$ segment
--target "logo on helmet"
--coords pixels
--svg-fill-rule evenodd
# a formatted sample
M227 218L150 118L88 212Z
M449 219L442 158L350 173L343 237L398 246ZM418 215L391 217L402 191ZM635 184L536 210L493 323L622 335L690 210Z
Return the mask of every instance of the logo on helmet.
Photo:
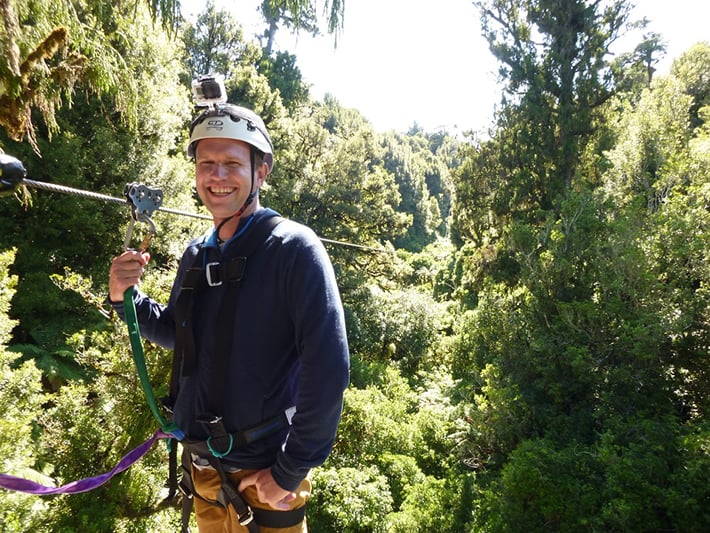
M211 129L219 131L223 130L224 126L224 122L222 120L218 119L211 119L213 120L208 120L207 123L206 130L210 130Z

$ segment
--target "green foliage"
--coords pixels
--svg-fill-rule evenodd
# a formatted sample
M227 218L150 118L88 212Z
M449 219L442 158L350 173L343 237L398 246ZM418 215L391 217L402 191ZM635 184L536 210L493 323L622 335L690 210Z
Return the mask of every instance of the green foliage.
M263 191L264 204L274 208L290 218L307 224L322 238L356 245L384 249L384 253L370 253L357 248L335 245L328 248L346 305L350 304L372 278L386 285L398 269L396 257L387 245L403 233L411 215L397 210L399 196L393 176L379 164L380 150L373 129L357 111L344 109L331 97L323 103L313 103L312 107L304 108L291 120L285 121L283 135L279 134L275 142L280 149L273 173L269 177L269 187Z
M380 377L377 386L371 385L364 389L349 388L346 392L344 403L344 410L332 460L338 464L348 464L343 461L358 458L358 464L369 465L386 450L407 455L414 451L421 442L421 434L402 422L413 415L416 404L414 395L406 382L393 368L388 367Z
M166 36L156 31L146 13L123 13L109 9L101 21L114 37L114 48L122 53L126 91L143 110L136 120L123 120L123 109L105 104L95 98L79 101L70 109L61 109L57 115L62 131L51 139L44 136L37 139L45 158L34 157L26 145L7 145L7 149L25 162L30 177L39 181L56 182L79 189L119 196L128 182L142 182L163 188L167 207L184 207L193 212L187 161L176 150L188 109L186 92L177 88L176 48ZM0 218L1 242L18 247L18 256L13 268L21 279L12 309L21 322L15 333L15 342L33 343L50 353L63 348L66 336L83 327L99 327L102 319L78 297L61 292L50 280L51 274L62 275L67 265L86 278L105 279L109 261L119 250L130 215L129 211L74 196L55 195L39 191L28 209L9 201L5 217ZM155 262L172 259L197 224L174 216L167 221L156 215L159 234L151 250ZM126 34L134 35L135 39L124 39Z
M264 32L263 38L266 42L264 48L267 56L271 56L277 32L281 24L288 28L293 32L298 33L304 31L313 36L319 35L318 22L314 4L309 2L288 1L284 2L272 0L263 0L260 9L267 26Z
M271 88L278 91L285 107L293 114L302 106L306 105L309 100L309 90L296 63L298 57L287 52L277 52L273 57L267 56L260 61L258 69L260 73L266 77Z
M260 7L262 15L269 26L264 35L268 41L265 47L270 55L272 48L272 44L280 23L295 32L306 31L313 35L317 35L319 31L316 11L319 4L316 0L263 0ZM337 35L343 29L345 4L343 0L324 0L322 11L327 15L327 32Z
M672 78L657 79L637 98L621 98L614 123L598 147L614 139L615 148L590 158L591 169L605 169L604 173L566 190L553 211L538 211L534 217L498 217L494 193L473 154L462 175L482 176L483 191L462 181L463 193L477 202L475 212L494 214L477 227L461 225L467 245L460 250L462 295L475 292L472 308L456 325L451 347L454 376L460 378L459 394L468 395L470 409L457 451L465 462L479 471L480 490L473 496L479 509L473 529L499 531L655 530L685 528L698 531L707 526L707 517L701 513L687 520L676 511L680 496L696 490L702 501L708 493L694 475L708 467L708 457L702 448L707 404L708 297L703 280L708 279L706 127L691 127L692 98L684 93L686 85ZM481 152L485 169L498 162L493 141ZM516 266L513 276L504 276L500 258L508 256ZM701 59L692 79L703 80Z
M481 512L476 518L476 527L482 530L502 531L576 531L584 529L611 531L658 530L682 524L692 531L707 523L708 515L701 511L688 521L677 508L683 495L695 494L689 501L694 503L708 498L705 484L696 478L685 474L688 464L697 472L708 467L707 457L699 459L697 446L689 454L673 432L677 427L672 420L617 420L609 422L606 431L593 446L570 442L563 446L548 439L531 439L524 442L511 454L500 475L482 492ZM703 442L695 436L694 443Z
M678 453L678 426L671 420L659 418L655 420L610 420L607 426L608 430L601 438L599 448L601 460L604 464L604 475L606 483L601 518L607 527L616 530L646 528L659 529L668 527L666 492L669 485L670 472L679 467L678 459L683 456Z
M315 531L704 531L710 522L709 456L710 236L710 142L707 45L699 44L675 61L669 78L651 77L660 39L648 34L632 54L611 66L605 53L629 18L627 2L493 0L477 3L484 11L484 29L508 86L491 137L461 143L442 133L377 134L358 111L344 108L330 95L321 102L309 100L294 55L264 53L226 12L209 7L194 26L183 26L184 45L158 29L145 4L78 2L72 15L59 8L54 18L43 1L18 5L17 29L6 19L24 58L58 22L71 28L71 52L86 54L90 70L74 83L88 94L67 107L71 94L35 72L51 109L32 103L49 121L36 129L35 147L1 138L3 148L25 161L32 178L115 195L127 181L144 181L162 188L169 208L198 210L191 185L192 168L182 153L190 111L186 81L198 70L224 70L230 101L252 107L264 116L277 149L276 167L261 195L264 204L311 226L326 241L343 295L352 355L352 376L334 449L325 466L316 470L308 525ZM0 449L4 471L55 484L103 472L157 428L140 394L125 332L104 303L107 265L120 248L129 215L113 207L38 191L24 207L9 201L0 218L0 249L18 249L0 255ZM42 500L0 492L1 529L9 531L176 531L180 515L160 493L167 475L165 450L158 446L139 463L93 493ZM159 233L142 287L160 302L168 299L177 255L208 224L156 213ZM166 393L171 354L145 342L149 374L159 397ZM270 2L261 9L311 18L315 2ZM0 97L14 90L9 56L0 66ZM152 2L153 15L176 4ZM332 240L381 249L350 248ZM337 13L342 2L325 4ZM48 61L61 66L63 55Z
M446 216L450 202L450 192L447 187L448 171L432 151L424 134L410 135L402 135L391 132L382 137L384 152L382 156L384 168L395 176L395 180L401 197L398 210L412 214L412 222L409 226L406 233L395 241L396 247L412 251L420 251L435 239L438 232L443 232L445 228L442 215ZM430 183L435 192L430 189Z
M432 531L451 533L465 531L471 531L470 520L475 511L471 506L467 495L474 491L471 473L452 479L438 479L429 477L409 487L407 491L407 497L400 510L385 517L386 531L393 533L421 532Z
M356 313L356 317L349 322L349 339L351 350L362 358L372 361L397 361L406 375L414 375L418 369L431 367L438 362L430 351L437 345L445 311L442 304L438 304L430 296L415 289L408 289L385 292L373 287L370 295L361 295Z
M37 428L35 422L42 410L42 404L46 400L41 390L40 373L30 360L20 365L17 360L17 355L7 350L7 343L10 331L14 323L8 316L11 300L17 281L17 277L9 275L9 268L14 258L14 251L10 250L0 253L0 411L2 415L0 421L0 471L12 475L26 478L43 484L48 479L35 463L33 443ZM23 531L24 525L33 523L33 516L43 511L45 507L44 502L37 502L34 497L2 490L0 494L0 528L6 532Z
M22 355L17 359L17 365L27 361L33 361L36 367L41 370L44 377L47 381L50 389L56 391L61 385L74 380L84 380L88 378L86 370L76 363L73 352L62 350L51 352L46 351L35 345L14 344L11 350Z
M444 371L420 374L417 387L412 388L394 367L378 366L371 377L374 382L362 388L351 387L346 391L343 417L334 449L325 467L314 472L314 501L309 512L309 525L315 529L339 531L404 531L407 526L419 531L462 531L470 518L471 478L450 453L457 411L450 400L453 383ZM379 516L379 522L371 522L374 516ZM351 488L354 483L361 485L358 489Z
M318 488L312 501L316 511L308 514L309 528L315 531L340 531L347 533L385 532L382 517L392 511L392 498L389 493L385 477L381 475L376 467L363 466L358 468L347 467L336 470L323 468L315 471L314 482Z
M643 39L632 52L620 54L610 65L617 89L621 92L631 95L650 85L656 70L655 66L666 51L666 43L662 41L661 35L652 32L643 35ZM640 21L633 26L645 27L646 21Z
M255 66L246 64L239 64L232 69L233 76L227 84L228 101L243 105L252 109L263 118L274 143L275 150L279 150L282 140L283 128L281 122L286 112L283 103L277 90L273 90L265 76L259 75Z
M43 366L45 382L52 394L47 398L35 393L34 400L48 402L41 407L14 400L33 432L29 441L18 431L3 433L14 436L27 468L15 467L12 460L5 469L39 478L45 483L60 483L108 471L123 455L155 429L146 406L139 394L126 339L116 344L116 329L107 327L104 297L109 259L119 251L130 212L74 197L54 196L39 191L28 209L9 202L0 220L4 242L18 246L18 256L13 268L21 281L12 309L20 324L12 333L26 344L13 346L29 361L20 367L13 361L15 376L34 367L30 359ZM184 122L188 117L187 92L179 86L178 46L155 27L144 10L111 5L96 21L97 38L111 38L112 46L121 53L123 95L142 110L137 117L113 101L86 98L56 112L60 131L49 138L43 130L38 139L44 158L39 160L23 145L5 144L5 148L24 161L32 178L119 196L127 182L138 181L163 188L167 206L194 212L188 164L181 152ZM9 496L23 505L2 506L8 531L175 531L177 512L159 506L160 489L167 475L164 451L155 451L135 468L90 494L43 500ZM172 262L199 224L175 217L168 219L155 215L159 236L151 249L153 266ZM159 392L165 392L170 354L146 347L151 375L156 377ZM36 386L23 387L29 392L41 390L37 369Z
M498 240L502 223L511 215L509 206L514 192L508 185L511 177L498 158L501 145L492 139L484 142L473 142L461 145L460 151L463 162L454 173L456 195L452 206L451 223L452 241L459 247L470 241L478 246L490 245ZM517 201L522 204L534 183L529 180L521 183L529 187L517 195ZM525 205L519 205L520 209L525 210Z
M256 52L251 44L245 40L242 27L226 9L216 9L214 2L209 1L204 10L193 23L183 23L181 39L185 44L186 54L187 74L193 77L214 73L228 74L234 65L244 61L244 56L254 57Z
M701 116L700 111L710 104L710 81L708 77L710 73L710 46L706 41L693 46L673 62L671 69L671 76L680 82L684 88L684 92L692 97L693 101L690 107L690 115L691 127L695 128L707 122L707 118Z
M38 142L39 137L61 132L63 127L58 120L57 112L74 104L74 91L81 90L94 97L109 99L109 104L122 114L121 119L134 126L143 111L138 98L140 87L135 84L126 50L139 35L124 31L126 21L141 18L152 27L156 16L162 18L165 27L172 27L177 20L179 7L175 0L153 0L130 5L87 0L66 5L41 0L36 2L5 2L3 33L8 37L1 40L3 62L0 68L0 99L3 103L0 121L9 137L17 141L27 140L37 153L42 153ZM36 116L31 116L34 108L42 118L47 129L41 132ZM147 17L146 6L151 7L152 19Z
M710 524L710 515L707 504L710 500L710 493L707 481L710 471L710 462L707 457L710 453L710 433L707 422L703 422L686 435L682 436L676 444L683 453L679 461L683 468L677 468L671 473L667 499L668 503L668 514L679 530L689 531Z
M415 458L408 455L396 454L385 452L380 457L378 461L388 482L389 490L393 500L394 508L400 508L404 500L406 495L411 489L411 487L424 482L425 476L417 464Z
M490 509L480 517L487 517L486 522L477 524L481 529L489 531L575 531L595 529L595 516L598 512L601 495L596 471L596 462L588 451L581 447L571 447L560 450L551 442L542 439L527 441L521 444L509 458L494 489L495 495L488 498Z
M450 300L456 287L454 277L455 249L450 240L440 238L425 247L420 253L410 254L404 251L397 251L410 268L402 274L402 284L410 286L415 286L429 294L436 300L440 302L445 302Z
M475 2L481 11L483 31L492 52L501 63L499 73L506 86L496 129L480 151L463 164L460 178L462 194L454 208L454 222L462 235L471 234L480 246L505 237L500 231L514 221L542 225L550 213L557 213L561 202L572 187L589 178L581 174L582 158L600 126L599 117L601 108L615 90L613 80L606 71L609 48L623 30L629 17L630 7L625 0L603 3L590 3L583 0L488 0Z
M304 110L290 134L289 149L278 162L271 180L274 190L267 198L295 218L312 226L317 233L326 235L330 238L358 244L376 244L380 241L390 240L401 234L407 221L407 215L395 211L400 196L395 188L394 177L376 163L380 156L373 129L357 111L344 109L331 97L322 104L315 104L311 110Z
M75 334L69 341L77 361L83 367L92 369L96 378L83 384L73 383L64 386L52 398L52 406L45 409L40 418L42 432L39 447L42 463L54 479L65 482L109 471L121 457L158 428L141 393L131 356L125 326L115 318L110 327L99 332ZM167 458L164 446L156 446L139 464L90 493L52 500L50 510L44 518L46 531L71 530L94 531L173 531L177 527L178 513L160 501L167 474ZM146 363L153 383L156 396L165 396L167 389L171 353L145 342ZM158 271L149 271L144 282L145 288L158 298L166 298L171 282L171 275Z
M672 165L675 156L687 150L691 132L688 111L693 98L683 92L683 86L674 78L655 79L651 87L643 92L638 103L633 106L627 104L626 112L618 116L620 122L617 127L618 137L616 146L606 154L612 167L607 175L606 185L609 194L618 205L632 201L639 201L640 205L649 209L654 209L665 200L674 185L673 181L682 178L674 173L667 172L667 166Z
M6 346L10 338L11 329L16 325L16 321L10 320L8 315L10 308L10 303L16 287L17 281L17 277L9 274L9 269L14 259L16 252L15 248L0 252L0 344Z
M180 4L179 0L148 0L148 4L153 18L162 20L163 28L168 31L176 27L180 16Z

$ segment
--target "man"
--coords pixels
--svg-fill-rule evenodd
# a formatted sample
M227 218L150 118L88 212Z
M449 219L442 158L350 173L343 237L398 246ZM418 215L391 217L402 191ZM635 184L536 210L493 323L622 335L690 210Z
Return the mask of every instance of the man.
M173 408L173 420L186 435L183 445L190 453L189 473L192 480L197 524L201 533L251 531L306 532L303 512L310 493L309 469L321 465L331 451L342 408L342 394L348 383L349 359L342 307L331 264L321 242L311 230L260 206L259 191L273 166L273 146L262 119L248 109L224 103L202 113L192 124L187 154L195 160L197 192L214 219L214 230L190 243L182 258L168 304L160 305L135 288L134 300L142 336L177 352L179 371ZM121 316L123 295L129 287L138 286L149 255L129 250L112 261L108 297ZM238 500L244 500L250 507L245 511Z

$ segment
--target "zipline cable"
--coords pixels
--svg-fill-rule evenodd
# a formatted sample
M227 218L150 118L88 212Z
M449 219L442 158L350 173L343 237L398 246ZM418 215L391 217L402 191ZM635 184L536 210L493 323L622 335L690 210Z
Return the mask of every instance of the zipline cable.
M126 199L52 183L38 181L27 178L25 169L21 162L15 158L6 154L0 154L0 192L4 195L14 192L22 183L31 188L73 195L89 199L115 203L126 204ZM327 238L319 237L322 242L335 245L348 247L376 253L395 253L395 251L382 248L351 243ZM189 212L160 206L157 210L170 214L195 218L205 220L213 220L209 215Z
M37 181L29 179L24 179L23 183L33 188L41 189L53 192L58 192L66 194L70 194L90 199L116 203L126 204L126 198L120 198L84 190L69 187L50 183ZM156 210L177 215L190 217L207 220L213 220L210 216L202 214L194 213L168 208L161 207Z
M126 199L119 198L93 192L50 183L37 181L29 179L24 179L23 183L30 187L49 191L75 195L91 199L109 202L126 204ZM380 248L346 242L342 241L319 237L322 242L365 250L374 252L387 253L394 253L393 251ZM163 212L176 215L190 217L207 220L212 220L211 216L163 207L158 207L157 211Z

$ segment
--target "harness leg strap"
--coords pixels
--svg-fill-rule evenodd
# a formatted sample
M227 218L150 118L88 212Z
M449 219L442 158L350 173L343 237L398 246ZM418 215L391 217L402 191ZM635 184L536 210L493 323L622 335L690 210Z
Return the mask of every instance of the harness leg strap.
M254 520L254 514L251 508L242 497L225 472L219 459L210 457L210 463L217 471L220 477L222 486L217 499L226 507L231 505L237 514L240 525L247 527L250 533L259 533L259 526Z

